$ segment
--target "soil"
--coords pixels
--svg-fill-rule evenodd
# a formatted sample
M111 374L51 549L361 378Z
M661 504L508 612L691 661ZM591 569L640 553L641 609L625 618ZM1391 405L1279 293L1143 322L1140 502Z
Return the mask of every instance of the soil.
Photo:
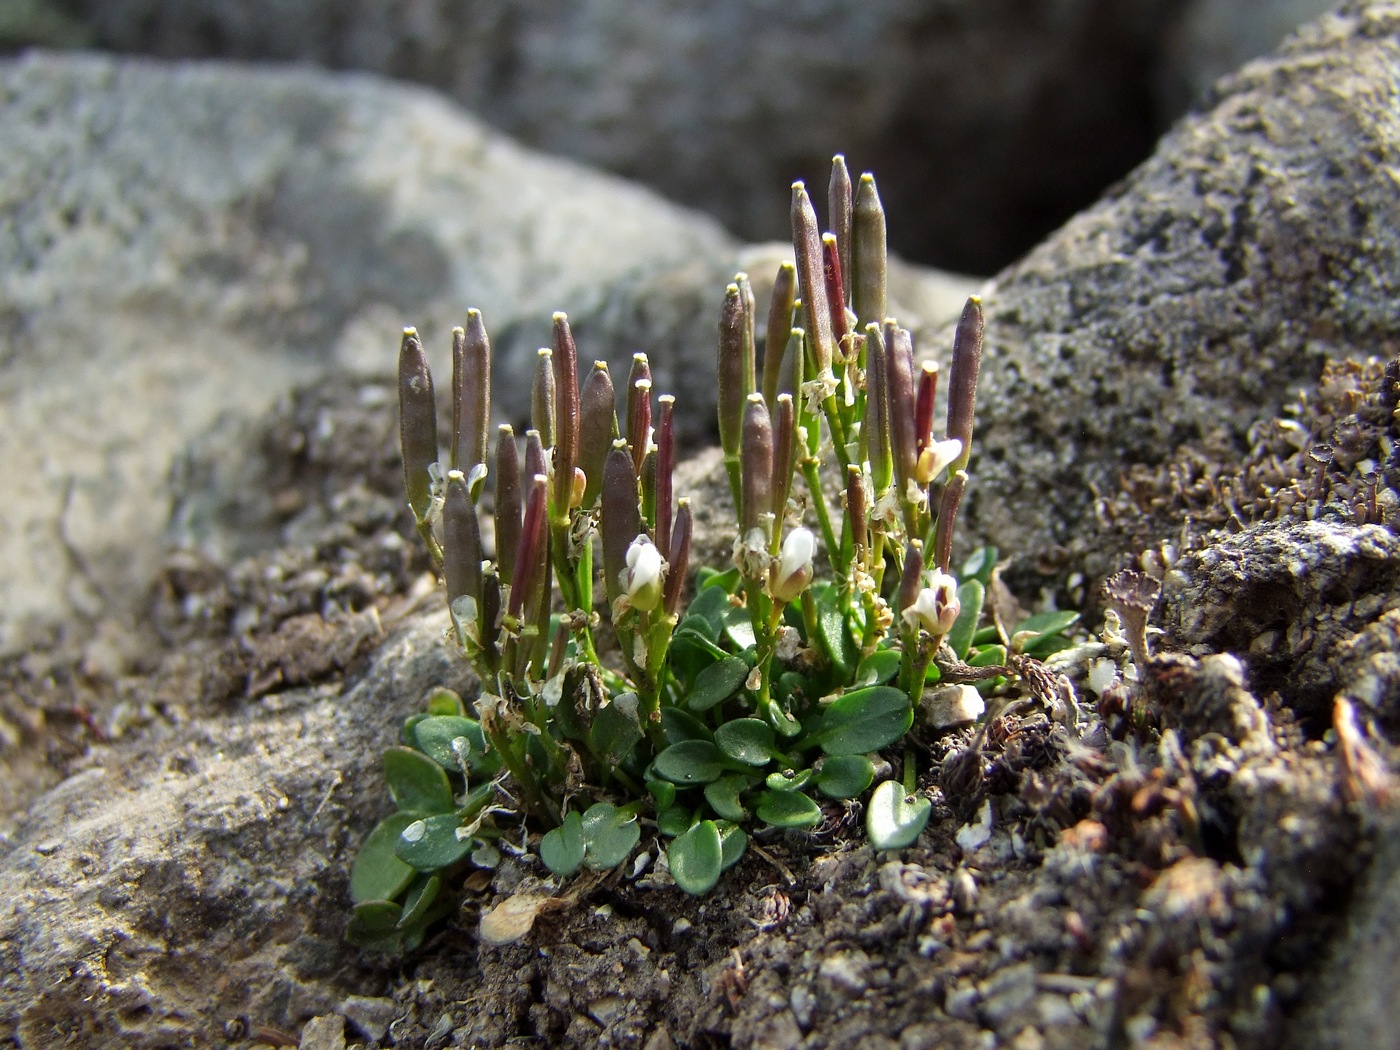
M350 912L345 875L359 839L389 807L345 810L343 842L316 877L319 938L293 933L276 961L329 1006L312 1018L294 1003L237 998L187 980L189 1028L153 1028L140 1045L456 1046L881 1048L1276 1047L1293 1037L1391 811L1388 803L1394 747L1366 725L1400 726L1394 685L1362 706L1361 752L1381 759L1371 781L1342 753L1315 684L1294 691L1312 656L1295 648L1289 660L1179 615L1179 601L1152 658L1133 672L1122 637L1112 630L1085 640L1085 660L1062 668L1078 693L1078 719L1028 704L996 718L977 747L973 730L914 736L934 816L915 847L878 854L865 843L860 804L830 804L815 831L762 833L709 897L689 898L669 881L653 835L621 870L558 884L528 852L467 880L460 909L417 950L399 959L362 953L337 939ZM244 509L277 541L226 559L176 550L153 585L145 622L76 624L71 634L0 668L0 829L9 837L40 793L86 768L156 768L184 727L219 718L253 726L279 696L344 694L393 652L384 640L417 624L441 603L403 514L388 385L345 379L300 392L279 406L252 443L260 481ZM1371 631L1394 610L1395 521L1319 523L1284 511L1232 532L1291 551L1324 526L1364 536L1387 573L1353 578L1347 602L1347 638ZM1201 580L1234 526L1191 520L1189 500L1161 497L1134 520L1133 540L1171 541L1167 601ZM0 1033L22 1046L105 1045L102 1025L75 1030L9 1001ZM537 894L548 899L525 934L500 946L478 936L482 914ZM197 949L213 914L174 916L192 967L220 967ZM1317 612L1298 602L1259 627L1279 638ZM1091 660L1107 660L1126 673L1098 693L1087 686ZM1213 598L1227 623L1231 604L1262 600L1247 588ZM418 696L401 696L385 709L385 738ZM723 494L695 500L721 527ZM1104 538L1124 539L1123 515L1106 514ZM702 455L687 470L696 485L716 462ZM1213 461L1205 475L1238 475L1241 463ZM1145 481L1135 476L1119 503L1141 494ZM1082 589L1096 626L1098 590Z

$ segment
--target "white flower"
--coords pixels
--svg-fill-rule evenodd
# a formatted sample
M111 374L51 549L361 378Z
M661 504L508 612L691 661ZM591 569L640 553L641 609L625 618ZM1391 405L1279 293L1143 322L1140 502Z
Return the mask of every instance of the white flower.
M619 575L619 582L630 605L640 611L651 611L660 604L663 593L663 582L665 563L659 551L646 535L638 535L629 547L626 556L626 567Z
M921 628L936 638L942 638L950 631L957 619L960 611L960 604L957 594L957 582L955 577L934 569L929 585L921 589L913 603L903 610L902 617L910 628Z
M915 470L915 477L921 485L927 485L944 471L961 455L963 447L960 439L951 438L946 440L930 442L919 454Z
M816 550L816 538L811 531L803 527L798 527L788 534L783 543L778 559L770 570L769 589L770 595L778 602L789 602L798 597L811 581L814 571L813 561Z

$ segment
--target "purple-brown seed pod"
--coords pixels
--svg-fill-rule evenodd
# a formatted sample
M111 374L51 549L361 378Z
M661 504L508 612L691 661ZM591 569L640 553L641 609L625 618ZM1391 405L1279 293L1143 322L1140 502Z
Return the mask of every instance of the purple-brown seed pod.
M613 442L619 435L614 388L606 362L597 360L580 393L580 426L578 464L585 474L586 483L582 506L589 510L595 503L602 488L603 465Z
M886 358L887 398L891 454L901 500L909 480L913 479L917 462L916 431L917 394L914 386L912 337L908 331L887 320L882 328Z
M489 341L480 312L475 309L469 309L466 329L453 329L453 438L451 468L460 470L470 478L473 467L485 463L489 442L491 353Z
M655 542L658 549L663 552L669 549L673 500L673 477L675 450L673 417L674 413L675 397L669 394L658 397L660 415L657 436L654 507L655 523Z
M566 517L572 496L573 472L578 460L580 417L580 397L577 372L577 349L565 313L558 312L553 315L553 359L556 432L554 446L554 504L556 516Z
M552 351L548 348L539 348L538 353L538 360L532 388L532 408L531 419L533 429L539 432L543 445L548 448L554 444L555 437L556 403L557 398L552 359Z
M882 322L886 312L887 251L886 242L886 220L873 176L868 173L861 176L855 199L852 228L851 273L846 277L851 289L853 309L861 326Z
M416 329L406 328L403 333L398 364L401 452L404 465L406 497L417 521L425 521L432 502L430 467L438 461L436 414L433 385L427 358Z
M670 617L677 615L681 596L684 590L692 539L693 523L689 500L683 498L679 500L667 555L668 567L662 606Z
M498 430L498 437L495 452L495 528L498 569L501 583L511 584L515 576L515 559L520 540L523 506L520 457L513 429L508 425L501 425Z
M611 449L604 465L599 527L603 551L603 568L605 592L611 604L621 592L619 577L626 566L627 549L641 531L638 485L631 454L620 440Z
M852 258L853 188L844 155L838 154L833 157L831 177L828 188L828 220L838 248L839 271L842 276L845 294L850 292L849 281L852 270ZM849 299L844 295L837 301L842 310L849 305Z
M980 297L973 296L968 299L955 333L948 388L947 438L956 438L962 442L962 453L952 466L956 470L963 469L969 461L974 419L975 397L982 351L984 321Z
M449 606L460 597L469 596L479 604L481 595L481 568L482 556L480 531L477 513L468 489L465 475L459 469L448 472L443 505L443 569Z
M771 411L775 411L777 394L783 389L781 385L785 354L790 337L795 296L796 270L791 263L784 262L780 266L775 280L770 304L765 342L763 372L763 393Z
M805 314L807 333L812 342L815 364L819 375L829 373L832 367L833 349L831 321L823 277L822 244L815 211L802 182L794 182L792 188L791 222L796 265Z
M759 393L749 395L745 409L741 455L742 500L741 513L742 530L746 534L760 524L760 516L772 509L772 494L774 435L766 404Z

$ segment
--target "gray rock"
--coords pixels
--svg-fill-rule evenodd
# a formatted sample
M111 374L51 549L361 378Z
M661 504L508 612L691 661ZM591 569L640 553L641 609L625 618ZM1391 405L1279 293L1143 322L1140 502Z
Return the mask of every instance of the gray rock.
M138 605L160 554L172 461L217 418L225 422L211 444L236 445L239 421L256 415L291 386L334 371L391 371L401 326L417 324L444 372L450 331L470 305L482 308L497 348L496 401L503 419L523 420L535 347L547 342L552 311L570 312L583 354L625 368L636 349L651 352L658 391L675 390L683 438L693 443L711 430L713 343L724 284L741 264L776 265L770 252L746 255L712 223L627 184L527 153L433 95L367 78L210 65L169 66L77 56L36 56L0 65L0 119L9 144L0 160L0 406L7 485L0 521L0 654L21 650L47 625ZM941 319L940 278L905 269L895 286L928 321ZM181 521L181 541L217 546L249 538L248 522L213 536L219 525L190 512ZM246 484L236 464L182 479L184 488Z
M1094 514L1095 494L1115 492L1128 463L1159 463L1186 441L1240 448L1250 423L1273 415L1298 388L1315 383L1324 361L1382 353L1400 323L1400 186L1385 173L1400 162L1400 122L1386 87L1400 74L1400 5L1377 3L1349 6L1304 30L1275 57L1249 64L1219 86L1216 107L1186 119L1162 140L1155 154L1112 192L1003 274L985 292L987 323L969 501L960 520L966 539L989 539L1056 574L1075 568L1101 578L1119 552L1102 541Z

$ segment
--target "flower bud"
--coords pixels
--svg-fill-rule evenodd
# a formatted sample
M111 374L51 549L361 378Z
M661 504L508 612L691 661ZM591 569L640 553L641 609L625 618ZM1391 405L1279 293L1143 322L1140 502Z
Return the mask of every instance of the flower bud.
M780 602L789 602L797 598L806 588L813 578L814 570L813 560L816 552L816 538L811 531L803 527L797 527L784 539L779 556L770 569L769 591L774 600Z
M922 588L912 604L902 611L902 617L910 627L923 629L935 638L942 638L952 629L960 612L960 604L957 594L957 582L954 577L939 570L933 570L929 586Z
M945 440L931 442L920 451L915 469L914 479L921 485L927 485L942 474L962 453L962 443L957 437Z
M664 572L665 564L658 549L645 534L639 534L631 543L626 554L626 566L620 574L619 583L630 605L640 611L651 611L660 604L663 594Z

